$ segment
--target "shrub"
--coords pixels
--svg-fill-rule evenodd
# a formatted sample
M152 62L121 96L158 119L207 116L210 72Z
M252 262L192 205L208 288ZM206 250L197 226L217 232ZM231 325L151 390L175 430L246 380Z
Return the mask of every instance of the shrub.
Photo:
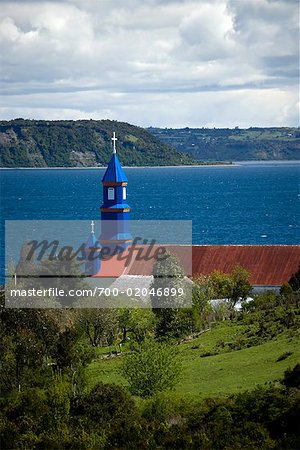
M108 384L98 383L89 393L82 397L74 408L74 433L77 437L77 445L83 441L88 442L90 446L82 448L102 448L102 443L107 448L139 448L140 428L138 421L137 409L134 400L130 395L123 387L112 384Z
M132 353L125 357L121 367L121 373L129 383L130 393L144 397L150 396L158 392L173 388L177 382L181 373L181 362L178 360L176 348L156 341L153 339L147 339Z

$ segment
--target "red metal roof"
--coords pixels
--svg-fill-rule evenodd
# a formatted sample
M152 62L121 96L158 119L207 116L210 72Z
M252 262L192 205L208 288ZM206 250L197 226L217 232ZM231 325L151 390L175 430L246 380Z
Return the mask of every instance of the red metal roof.
M291 277L298 269L300 262L300 246L272 245L263 246L249 245L237 246L239 245L226 245L222 246L193 246L193 277L197 274L202 274L206 275L216 270L228 273L238 264L245 268L250 274L249 282L253 285L281 285L289 281Z
M245 268L250 274L249 282L253 285L279 286L289 281L291 277L298 269L300 262L300 246L292 245L268 245L264 246L252 245L220 245L174 246L166 245L167 249L178 257L187 275L195 277L200 274L207 275L216 270L223 272L228 273L238 264ZM108 261L102 261L102 268L98 276L112 275L112 272L117 272L116 277L122 273L129 275L141 275L148 276L152 274L155 258L146 259L137 259L137 249L135 249L131 260L127 266L119 261L115 261L116 256ZM120 269L123 264L123 270ZM111 270L114 266L115 270Z

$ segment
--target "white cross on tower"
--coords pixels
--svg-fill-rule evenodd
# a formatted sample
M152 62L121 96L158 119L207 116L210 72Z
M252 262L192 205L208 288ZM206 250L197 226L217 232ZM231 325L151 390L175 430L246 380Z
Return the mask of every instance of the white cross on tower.
M116 143L117 139L115 135L115 132L113 132L113 137L111 139L113 142L113 154L116 154Z
M94 235L94 222L92 219L91 226L91 231Z

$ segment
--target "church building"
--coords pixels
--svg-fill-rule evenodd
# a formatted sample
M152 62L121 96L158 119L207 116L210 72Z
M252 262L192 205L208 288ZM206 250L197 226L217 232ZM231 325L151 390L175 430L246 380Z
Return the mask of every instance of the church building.
M155 258L150 258L146 260L134 257L130 265L126 266L123 259L117 256L121 254L126 256L132 243L132 237L130 231L130 208L127 202L127 196L128 180L122 168L117 155L116 144L117 138L113 132L112 143L112 155L102 180L103 190L103 202L100 208L101 214L101 233L98 240L95 236L94 227L92 221L92 230L86 245L88 252L93 251L95 256L101 251L101 258L95 258L91 261L86 262L85 271L86 275L97 277L112 277L125 279L134 286L137 281L137 277L143 277L147 285L151 284ZM166 245L167 250L176 255L188 277L192 278L201 274L208 275L215 270L228 273L237 265L244 267L249 273L249 280L255 291L270 289L278 290L281 285L288 282L292 276L299 269L300 253L300 246L294 245L194 245L190 246L178 245ZM187 268L186 247L189 247L191 256L190 267Z

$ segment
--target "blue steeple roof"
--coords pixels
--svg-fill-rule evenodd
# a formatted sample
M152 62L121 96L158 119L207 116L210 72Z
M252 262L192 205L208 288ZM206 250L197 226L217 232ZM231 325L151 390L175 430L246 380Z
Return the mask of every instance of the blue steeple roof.
M91 232L85 245L86 248L99 248L99 243L96 238L94 232Z
M101 245L95 236L94 229L94 220L91 223L91 232L85 245L85 275L89 276L94 275L99 272L101 265L100 253ZM95 249L99 249L98 251Z
M121 166L118 158L115 152L113 154L110 161L109 162L107 169L102 179L102 182L128 182L128 180Z

